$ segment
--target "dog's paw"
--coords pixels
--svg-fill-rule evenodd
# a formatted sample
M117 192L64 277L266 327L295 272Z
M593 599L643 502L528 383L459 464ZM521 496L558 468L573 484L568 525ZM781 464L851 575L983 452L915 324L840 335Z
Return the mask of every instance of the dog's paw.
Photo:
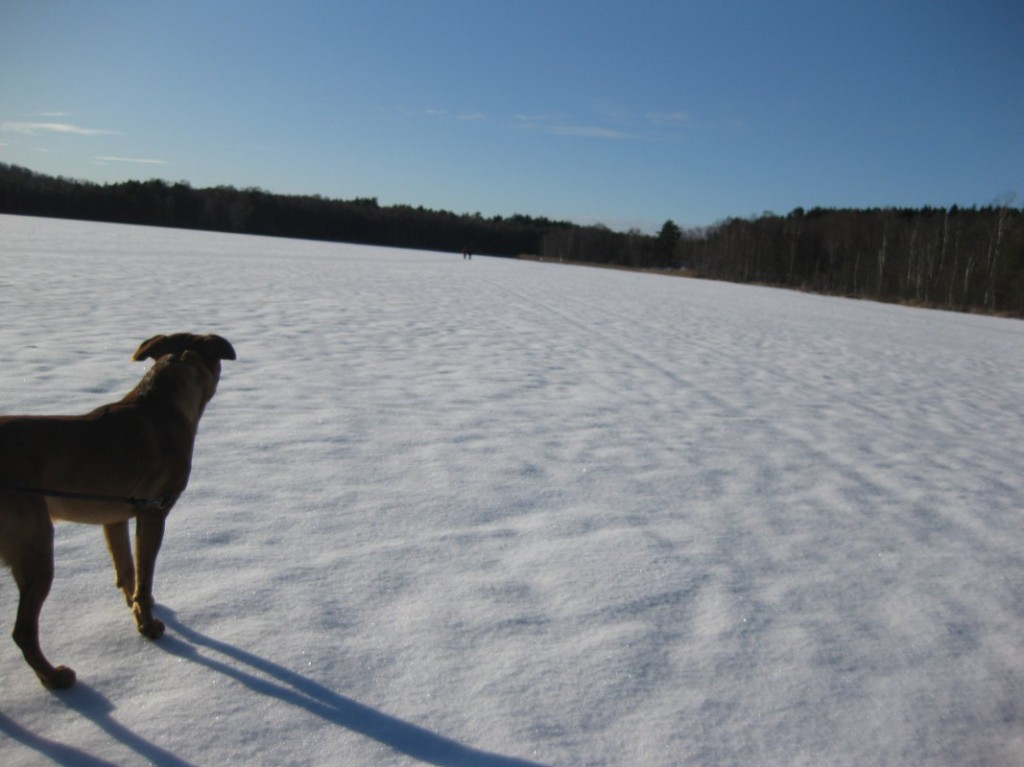
M40 675L40 679L45 687L52 689L67 689L73 686L76 681L76 674L71 668L64 666L58 666L53 669L53 673L46 676Z
M151 609L152 599L149 600L151 606L146 606L138 599L134 599L133 614L136 623L137 629L141 635L154 640L159 638L165 633L165 625L159 620L153 617Z
M139 624L137 627L140 634L152 640L160 639L165 632L165 626L163 622L157 619L153 619L145 624Z

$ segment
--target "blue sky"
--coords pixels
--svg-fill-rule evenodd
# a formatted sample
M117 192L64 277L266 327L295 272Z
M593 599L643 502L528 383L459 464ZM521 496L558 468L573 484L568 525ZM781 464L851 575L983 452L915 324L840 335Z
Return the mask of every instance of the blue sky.
M686 227L799 206L982 205L1024 191L1024 8L1020 0L932 1L680 0L674 2L545 0L447 0L348 2L175 0L170 2L3 0L0 6L0 161L95 182L156 178L347 198L376 196L382 204L409 204L489 216L522 213L654 230L669 218Z

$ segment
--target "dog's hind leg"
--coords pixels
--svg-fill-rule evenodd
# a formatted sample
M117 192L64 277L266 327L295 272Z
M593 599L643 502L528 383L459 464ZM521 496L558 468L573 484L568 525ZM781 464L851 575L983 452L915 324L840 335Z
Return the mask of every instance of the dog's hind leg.
M156 559L163 539L166 511L154 510L141 511L136 520L135 558L136 562L135 589L133 597L133 613L138 631L149 639L157 639L164 634L165 625L151 614L154 601L152 590Z
M18 516L16 524L3 526L2 558L10 565L20 596L13 637L27 662L46 687L61 689L72 687L76 678L74 671L64 666L54 667L44 656L39 643L39 618L42 606L51 588L54 573L53 558L53 527L42 503L37 503L33 509L24 508L17 511Z
M128 521L104 525L104 533L115 570L115 584L122 592L129 607L132 607L135 589L135 569L132 555Z

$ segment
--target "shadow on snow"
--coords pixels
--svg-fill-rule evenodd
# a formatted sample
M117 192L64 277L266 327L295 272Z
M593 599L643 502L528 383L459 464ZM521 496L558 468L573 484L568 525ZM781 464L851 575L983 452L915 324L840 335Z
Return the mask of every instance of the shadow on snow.
M116 708L108 699L88 685L78 682L72 689L54 694L71 709L88 719L113 738L134 751L150 763L159 767L193 767L190 763L146 740L114 719L112 715ZM69 767L116 767L117 763L90 754L80 749L38 736L0 713L0 732L30 748L57 764Z
M161 606L161 616L175 635L165 635L157 646L172 654L220 673L244 685L253 691L303 709L334 725L338 725L372 739L396 751L426 763L446 767L541 767L538 763L477 750L408 722L378 711L337 693L282 666L231 645L204 635L183 624L171 610ZM251 669L245 670L199 653L199 647L211 650ZM270 679L261 678L252 671L267 675Z
M173 655L231 678L255 692L300 708L332 724L344 727L419 761L441 767L542 767L538 763L481 751L359 703L266 659L202 634L181 623L173 611L161 606L160 615L174 634L167 633L155 646ZM191 763L144 739L112 717L116 706L94 689L80 682L73 689L57 694L60 700L112 737L157 767L192 767ZM114 763L81 750L37 735L0 713L0 732L58 764L77 767L110 767ZM246 670L202 654L202 647L250 669ZM254 672L266 675L269 679L262 678Z

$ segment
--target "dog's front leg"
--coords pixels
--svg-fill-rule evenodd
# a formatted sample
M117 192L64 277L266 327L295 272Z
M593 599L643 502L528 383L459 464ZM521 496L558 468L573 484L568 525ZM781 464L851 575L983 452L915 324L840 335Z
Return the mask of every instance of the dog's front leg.
M135 591L135 569L131 549L128 521L104 525L104 531L109 551L114 565L116 586L122 591L128 606L132 608Z
M135 587L133 598L133 613L139 633L151 639L156 639L163 635L165 628L164 624L152 616L154 601L152 590L156 559L162 542L164 531L166 511L154 509L147 509L140 512L136 520L135 558L136 562Z

